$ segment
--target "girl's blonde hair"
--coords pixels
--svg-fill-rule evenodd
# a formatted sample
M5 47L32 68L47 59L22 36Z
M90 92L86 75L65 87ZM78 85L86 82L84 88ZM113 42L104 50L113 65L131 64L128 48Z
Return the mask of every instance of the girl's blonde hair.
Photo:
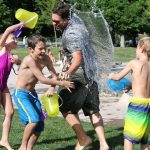
M143 38L139 40L138 45L141 47L143 47L143 49L147 54L150 61L150 37L143 37Z

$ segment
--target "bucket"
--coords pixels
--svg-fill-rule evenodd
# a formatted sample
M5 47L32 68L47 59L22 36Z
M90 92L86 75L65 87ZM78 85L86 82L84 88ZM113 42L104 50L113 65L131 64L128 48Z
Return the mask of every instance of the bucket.
M48 97L44 95L41 97L41 102L43 105L45 109L48 116L51 117L56 117L59 113L59 108L58 99L59 97L57 93L54 93L53 96Z
M38 18L38 17L37 13L28 11L24 9L21 8L17 10L15 14L16 19L17 19L21 22L25 22L25 24L26 22L25 27L31 28L29 29L33 29L35 26L37 22Z

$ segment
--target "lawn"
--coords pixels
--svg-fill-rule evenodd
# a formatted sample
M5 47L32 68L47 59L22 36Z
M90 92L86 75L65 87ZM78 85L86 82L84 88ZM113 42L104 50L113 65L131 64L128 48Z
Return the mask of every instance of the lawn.
M17 54L22 60L27 54L28 56L28 52L29 53L27 48L19 48L17 49L13 51L11 51L15 54ZM54 56L56 59L57 60L58 58L58 54L59 48L52 47L54 48L51 48L52 53L53 51Z
M115 61L127 62L128 61L135 58L135 48L131 48L131 47L124 48L116 47L115 50ZM19 55L21 59L28 54L28 50L24 48L20 48L16 50L15 49L14 53ZM57 61L58 57L58 52L60 49L53 47L52 49L51 47L52 53L53 51L54 56L56 59Z
M73 150L74 146L76 142L76 138L75 135L67 123L65 122L63 118L59 117L54 117L56 118L46 118L45 123L45 129L42 133L37 143L34 148L34 150ZM111 148L111 150L123 150L123 137L122 133L123 129L122 127L112 126L105 126L105 128L106 138ZM19 118L17 110L15 110L15 114L14 114L12 126L9 140L14 149L18 149L19 145L20 145L23 132L24 128L24 126L19 119ZM87 148L84 150L98 150L98 147L99 143L97 139L96 135L90 123L84 122L82 122L84 128L89 136L92 138L93 142L92 148ZM2 123L3 117L3 112L1 108L0 110L0 119ZM0 133L1 135L2 124L0 124ZM135 150L139 150L139 146L136 146Z
M116 47L115 49L115 53L114 58L115 56L115 61L128 62L130 60L134 59L135 58L136 50L135 48L129 47L124 48Z

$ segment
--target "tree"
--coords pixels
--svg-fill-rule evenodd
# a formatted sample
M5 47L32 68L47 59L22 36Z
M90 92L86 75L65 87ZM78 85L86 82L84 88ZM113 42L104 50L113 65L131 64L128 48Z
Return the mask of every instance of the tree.
M37 29L36 27L37 32L38 32L45 35L46 36L50 36L52 34L54 36L53 26L52 25L51 16L52 10L59 2L59 0L50 0L52 1L46 0L42 1L38 0L35 0L34 4L35 10L39 15L39 19L37 25Z
M3 32L6 27L9 26L11 19L9 16L10 16L10 12L9 8L4 2L4 0L0 0L0 13L1 11L0 15L0 19L1 17L0 22L0 31Z
M125 35L128 36L132 35L135 38L138 32L139 34L140 30L144 31L144 27L147 27L147 17L145 14L146 9L147 11L148 4L148 0L137 0L139 1L132 0L128 1L130 0L98 0L97 2L97 6L103 10L104 15L109 24L111 28L111 32L114 34L119 34L123 40ZM121 47L124 47L124 39L122 43L121 42Z

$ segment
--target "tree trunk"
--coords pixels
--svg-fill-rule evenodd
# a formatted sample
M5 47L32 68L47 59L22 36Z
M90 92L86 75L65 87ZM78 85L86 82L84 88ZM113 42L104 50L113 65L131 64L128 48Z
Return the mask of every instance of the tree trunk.
M123 33L120 37L120 47L123 47L124 49L125 45L125 37Z

